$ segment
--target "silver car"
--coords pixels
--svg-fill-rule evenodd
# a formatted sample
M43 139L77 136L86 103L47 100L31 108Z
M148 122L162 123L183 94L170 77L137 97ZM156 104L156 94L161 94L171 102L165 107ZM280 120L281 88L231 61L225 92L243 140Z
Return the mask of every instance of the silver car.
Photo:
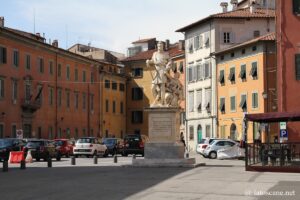
M218 139L220 140L215 140L210 144L208 145L204 151L204 155L212 159L216 159L217 158L217 154L218 150L223 149L229 148L235 145L238 145L238 143L232 140L228 139Z

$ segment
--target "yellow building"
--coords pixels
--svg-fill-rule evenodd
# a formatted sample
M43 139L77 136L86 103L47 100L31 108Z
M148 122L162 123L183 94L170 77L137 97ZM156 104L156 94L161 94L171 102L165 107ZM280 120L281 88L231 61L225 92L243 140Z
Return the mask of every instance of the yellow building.
M122 68L121 68L116 65L110 64L105 64L101 70L100 77L100 103L99 101L100 107L100 135L103 137L114 137L123 138L125 134L126 130L126 84L127 78Z
M243 139L243 127L242 123L245 114L249 113L258 113L273 112L277 110L276 97L276 75L275 34L272 33L246 42L216 53L217 65L217 91L218 113L218 137L223 138L230 138L235 140L239 140ZM251 142L255 139L260 140L267 140L263 137L261 125L250 123L248 126L248 141Z

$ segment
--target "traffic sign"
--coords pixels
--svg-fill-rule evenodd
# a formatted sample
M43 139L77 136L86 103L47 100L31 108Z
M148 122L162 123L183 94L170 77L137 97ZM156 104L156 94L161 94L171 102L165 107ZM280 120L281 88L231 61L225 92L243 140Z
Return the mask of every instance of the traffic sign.
M286 130L280 130L280 137L285 138L289 137L288 136L288 131Z
M16 129L16 134L17 138L22 139L23 139L23 130L21 129L17 130Z
M286 130L287 128L286 127L287 123L285 122L280 122L280 130Z

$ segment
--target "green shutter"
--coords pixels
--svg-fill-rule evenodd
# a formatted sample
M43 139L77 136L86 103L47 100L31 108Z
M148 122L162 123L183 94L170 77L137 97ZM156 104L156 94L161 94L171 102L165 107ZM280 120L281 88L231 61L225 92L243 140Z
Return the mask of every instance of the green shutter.
M296 80L300 80L300 54L296 54L295 57L295 64L296 76Z
M293 10L294 14L300 14L300 0L293 0Z

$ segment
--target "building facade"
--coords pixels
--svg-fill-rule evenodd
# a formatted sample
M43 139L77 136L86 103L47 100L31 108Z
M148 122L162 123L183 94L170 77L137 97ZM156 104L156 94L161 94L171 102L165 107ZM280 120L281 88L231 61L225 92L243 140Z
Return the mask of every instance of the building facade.
M58 42L54 41L52 45L46 43L44 38L36 35L17 30L4 27L4 19L1 17L0 38L0 91L1 95L0 100L0 137L16 137L17 130L23 130L23 137L28 138L32 137L41 138L77 138L81 136L103 136L102 129L103 124L100 120L102 109L99 102L103 94L101 89L99 69L103 68L108 70L114 68L110 64L93 60L70 52L62 49L58 48ZM115 135L119 135L122 130L116 130ZM122 79L121 83L125 84L126 79ZM122 95L123 101L125 102L125 95ZM125 124L120 129L125 130Z
M278 55L277 53L278 71L278 107L280 112L287 112L300 111L300 105L299 103L300 93L298 92L300 87L300 36L298 32L296 27L300 26L300 0L288 0L290 1L277 0L276 3L277 6L276 11L277 22L276 26L277 38L277 47ZM287 126L289 135L288 138L289 141L300 141L300 132L299 134L300 127L299 123L293 122L295 123L288 123Z
M218 132L217 136L220 138L229 138L235 140L243 140L243 122L245 114L264 113L277 111L276 66L275 32L267 35L254 39L222 51L216 53L217 59L217 73L218 81L217 85L218 123ZM254 139L266 141L266 138L261 138L259 123L249 123L248 126L247 141L253 142ZM276 133L273 128L270 136L272 139Z
M227 11L228 3L222 4L223 12L218 14L212 15L198 21L180 29L176 32L184 32L186 45L186 82L186 102L187 109L186 113L188 146L191 151L195 150L198 143L205 137L217 137L217 93L216 88L217 84L216 71L216 59L213 53L217 52L252 39L259 36L275 31L275 14L274 10L264 9L256 7L256 5L252 5L251 8L242 8L238 9L233 5L235 9L231 11Z

